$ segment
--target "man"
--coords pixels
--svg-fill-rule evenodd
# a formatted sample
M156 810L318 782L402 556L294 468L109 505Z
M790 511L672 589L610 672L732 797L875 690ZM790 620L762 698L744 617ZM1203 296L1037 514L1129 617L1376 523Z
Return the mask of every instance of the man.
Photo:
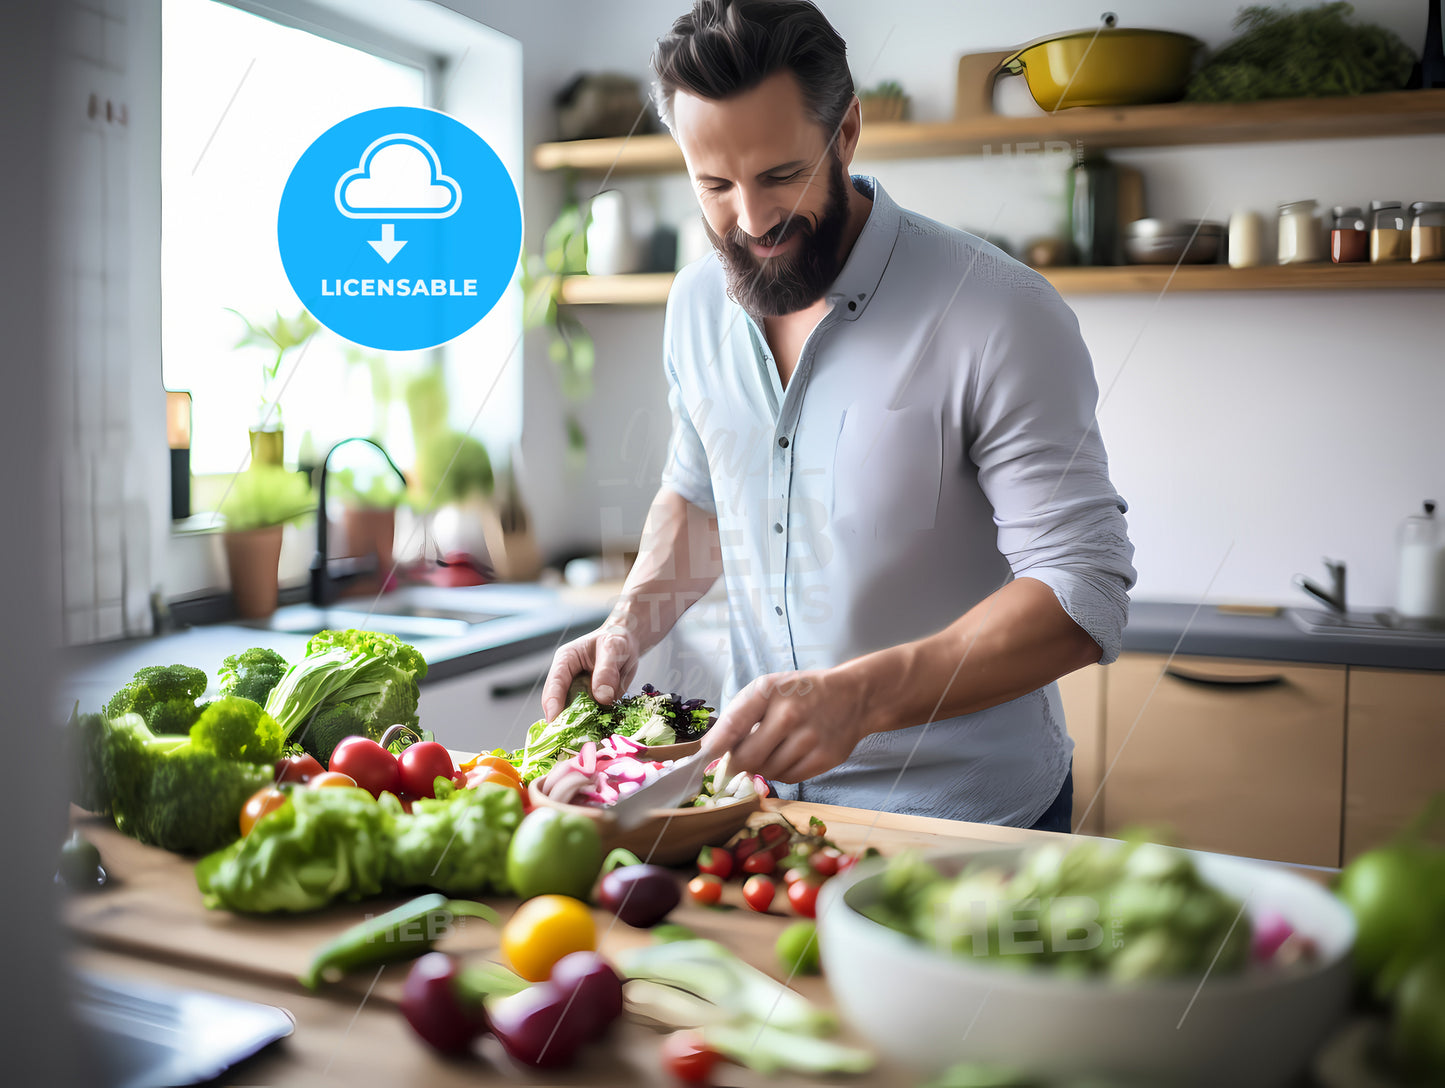
M544 691L544 714L555 715L576 675L590 671L593 694L608 703L633 681L639 659L722 574L732 615L731 669L707 748L778 783L784 797L1056 830L1070 829L1072 752L1053 680L1088 664L1117 657L1134 572L1122 500L1112 488L1093 413L1098 387L1074 316L1044 279L980 239L897 207L874 178L848 176L862 125L843 42L818 10L804 0L698 0L657 45L655 103L681 149L715 252L680 271L668 301L663 348L675 431L639 555L617 606L601 628L559 649Z

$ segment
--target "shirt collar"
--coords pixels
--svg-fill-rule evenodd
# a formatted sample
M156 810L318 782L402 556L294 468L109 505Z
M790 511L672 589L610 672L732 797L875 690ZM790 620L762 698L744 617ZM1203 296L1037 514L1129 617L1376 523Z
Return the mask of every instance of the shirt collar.
M825 296L841 319L852 321L861 316L876 291L897 239L900 219L899 209L874 177L866 175L853 175L851 179L855 189L873 200L869 215L839 275Z

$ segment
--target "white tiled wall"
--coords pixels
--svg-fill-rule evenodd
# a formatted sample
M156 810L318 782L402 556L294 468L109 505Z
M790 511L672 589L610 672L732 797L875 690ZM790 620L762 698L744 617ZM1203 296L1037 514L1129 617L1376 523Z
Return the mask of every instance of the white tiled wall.
M69 645L149 633L150 546L144 487L137 484L131 404L131 321L130 136L126 44L128 8L125 4L87 0L70 5L64 62L69 70L59 123L67 136L61 147L62 175L53 216L58 228L58 363L54 386L59 455L59 536L63 637Z

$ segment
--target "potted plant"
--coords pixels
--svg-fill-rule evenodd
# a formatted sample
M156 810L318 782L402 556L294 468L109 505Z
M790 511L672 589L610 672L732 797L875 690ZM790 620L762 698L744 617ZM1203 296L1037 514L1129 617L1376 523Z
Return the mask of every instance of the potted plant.
M907 115L908 99L900 84L895 81L884 81L870 89L859 92L862 119L865 124L878 122L882 123L903 121Z
M284 430L279 402L271 394L286 355L291 352L302 349L322 326L304 309L294 318L284 318L278 310L273 321L265 325L257 325L235 310L230 310L245 323L246 332L236 344L237 348L256 346L266 349L270 358L261 368L261 391L256 424L250 429L251 465L267 464L279 467L283 464Z
M313 510L314 500L309 485L302 474L271 464L259 463L237 474L219 509L226 521L223 540L236 612L242 618L262 618L275 610L278 598L278 571L284 525Z
M391 473L364 475L349 467L331 472L329 484L343 505L343 530L347 555L357 557L375 557L376 579L366 579L366 586L359 586L357 591L374 592L389 589L388 579L392 568L395 533L396 508L406 495L398 480Z

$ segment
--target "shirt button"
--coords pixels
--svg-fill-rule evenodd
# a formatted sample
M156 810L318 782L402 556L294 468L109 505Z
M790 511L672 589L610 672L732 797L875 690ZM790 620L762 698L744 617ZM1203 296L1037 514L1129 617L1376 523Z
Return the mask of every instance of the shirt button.
M783 614L783 610L781 606L775 606L775 610L776 614L780 616Z
M783 527L781 523L775 523L773 527L775 533L779 533L779 534L783 532Z
M778 443L781 448L787 448L789 445L789 439L785 436L779 438Z

